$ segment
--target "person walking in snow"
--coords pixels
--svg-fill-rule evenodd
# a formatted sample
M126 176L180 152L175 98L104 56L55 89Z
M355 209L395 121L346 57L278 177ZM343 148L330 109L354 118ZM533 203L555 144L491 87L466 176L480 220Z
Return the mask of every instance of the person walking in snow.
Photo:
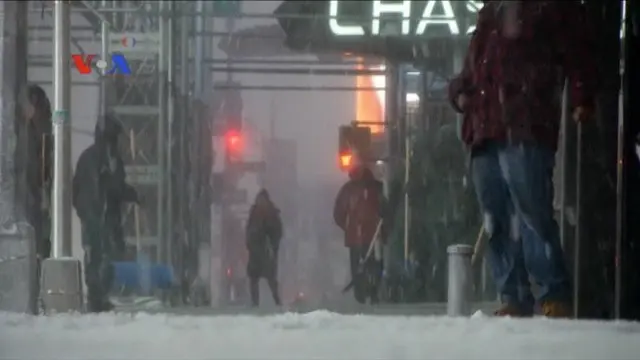
M350 268L355 299L360 303L365 303L368 297L372 303L378 303L378 285L380 280L382 264L372 255L365 259L370 246L374 240L381 218L382 207L384 203L383 184L375 178L371 170L363 165L358 165L349 172L349 179L340 189L335 201L333 214L336 225L344 231L345 246L349 249Z
M283 235L283 226L280 217L280 211L271 200L268 191L263 188L257 195L249 213L249 217L246 228L246 243L249 256L247 267L247 272L250 282L250 294L253 307L259 307L259 281L261 277L266 279L272 294L273 299L276 305L281 305L277 275L278 259L278 253L281 239Z

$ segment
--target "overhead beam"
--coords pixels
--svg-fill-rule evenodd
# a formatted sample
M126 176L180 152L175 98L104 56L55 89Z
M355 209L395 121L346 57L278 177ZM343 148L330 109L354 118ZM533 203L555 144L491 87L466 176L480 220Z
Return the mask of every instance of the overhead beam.
M233 59L233 65L264 65L297 66L354 66L358 65L371 66L379 66L382 62L368 61L358 61L354 59L346 59L342 61L296 60L261 59L257 58L255 59ZM52 64L52 60L51 56L45 55L30 55L28 61L28 65L32 67L50 67ZM212 58L207 58L202 61L208 65L219 65L228 63L226 59ZM193 63L193 57L188 60Z
M29 32L30 31L53 31L53 27L52 26L44 25L32 25L28 27ZM71 26L71 31L80 31L95 32L93 31L96 30L89 26Z
M265 74L299 75L331 76L347 76L370 75L383 75L386 73L382 70L352 69L325 69L301 68L297 69L289 68L240 68L234 67L230 68L224 67L213 67L209 69L213 72L224 73L242 73Z
M232 89L254 91L329 91L333 92L340 91L349 91L347 92L360 91L370 92L377 91L384 91L384 87L349 87L347 86L343 87L337 86L283 86L261 85L242 85L238 86L221 84L216 83L216 90Z
M155 9L145 9L141 8L107 8L95 9L100 13L104 14L119 13L130 13L139 14L147 16L159 16L163 15L172 16L178 15L195 18L197 17L222 18L267 19L274 19L279 18L272 13L246 13L242 12L234 14L222 14L218 11L211 9L206 9L202 12L194 11L162 11ZM285 16L281 16L281 18L292 19L324 19L328 20L332 18L338 19L337 15L332 17L328 14L288 14ZM360 20L365 21L369 21L376 18L366 14L359 16L350 16L350 20L355 21ZM73 8L71 13L94 13L94 10L83 8ZM44 12L51 12L51 9L45 9Z
M71 84L73 86L98 86L100 83L96 80L94 81L72 81ZM49 86L53 85L53 81L41 81L37 80L35 81L31 81L29 82L35 84L40 85Z

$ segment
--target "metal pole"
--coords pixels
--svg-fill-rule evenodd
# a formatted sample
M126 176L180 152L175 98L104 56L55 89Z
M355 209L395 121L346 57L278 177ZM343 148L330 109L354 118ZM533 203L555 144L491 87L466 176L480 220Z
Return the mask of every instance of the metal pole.
M399 85L398 76L398 67L395 63L388 61L385 67L386 74L385 79L385 85L384 89L385 93L385 99L384 114L385 118L388 146L387 158L394 159L398 156L397 136L396 135L398 126L397 117L398 110L397 97L397 90ZM387 165L386 173L387 197L388 195L388 188L393 177L396 168L394 161L390 160ZM364 88L351 88L358 91L368 91Z
M189 118L189 43L190 19L184 16L180 17L180 42L179 46L180 54L180 78L181 100L179 123L179 137L177 185L178 193L178 218L180 226L179 231L179 239L181 240L179 248L179 264L178 268L179 274L185 274L187 268L198 270L196 266L186 261L186 250L192 248L187 245L187 241L192 240L186 235L191 232L188 229L188 223L185 215L189 199L187 183L187 166L186 151L187 142L186 138ZM180 4L183 12L191 3L184 2ZM181 299L184 299L186 294L182 294Z
M396 174L398 153L396 131L397 133L397 110L398 66L394 63L388 60L385 65L385 69L386 73L384 90L385 94L384 117L386 126L385 128L387 143L387 149L384 176L384 192L388 199L390 195L392 182ZM383 269L391 269L391 261L397 261L397 259L392 259L391 251L389 251L390 244L386 244L383 256ZM361 88L355 88L356 91L367 91L367 89Z
M194 59L195 63L194 76L194 96L200 100L203 93L203 59L205 58L204 53L204 35L197 35L195 38L195 55ZM195 31L201 34L205 29L205 18L200 16L195 19ZM205 7L204 0L196 0L196 12L204 12Z
M560 205L560 240L562 248L566 251L569 236L567 233L565 224L567 220L567 216L566 212L567 208L567 185L566 181L567 173L567 146L566 142L568 137L567 135L569 124L568 114L569 110L568 101L568 88L566 81L563 89L562 100L561 127L560 136L561 142L561 146L558 154L560 158L558 162L560 167L559 180L560 186L556 187L556 193L558 193Z
M180 82L182 94L185 98L185 105L182 111L183 118L185 121L188 114L186 102L189 92L189 45L190 19L182 15L180 23L180 69L181 73ZM181 6L186 7L189 3L182 3Z
M581 216L582 210L581 195L582 181L581 177L582 171L582 126L579 122L577 125L576 146L577 150L576 163L576 175L575 192L576 206L575 215L576 221L573 260L573 305L574 317L578 318L581 311L580 307L581 277L581 263L580 259L581 253L581 246L582 222Z
M175 56L176 52L174 48L174 33L175 28L174 15L169 16L167 28L167 40L168 50L166 54L168 56L167 65L168 100L167 109L168 124L166 153L167 165L166 173L167 175L167 223L167 259L171 264L171 258L174 235L173 230L174 226L173 209L173 151L173 126L175 118ZM167 6L173 10L176 4L174 1L167 1ZM175 13L172 10L171 14Z
M398 86L396 90L397 112L396 110L397 122L397 128L398 144L399 150L403 152L404 164L404 177L403 181L404 187L404 212L404 224L403 243L404 249L403 253L405 270L409 271L409 255L410 251L409 240L409 232L411 224L410 214L409 195L407 189L407 185L409 181L410 171L410 163L411 146L408 129L406 93L407 86L406 75L407 70L406 66L399 66L397 70Z
M452 245L447 248L448 258L448 285L447 314L450 316L466 316L470 315L471 309L472 269L471 264L471 257L474 250L472 246L460 244L458 245Z
M411 223L410 219L411 213L409 202L409 194L407 190L409 181L410 173L410 156L411 152L410 145L410 137L406 133L404 146L405 148L405 160L404 189L404 235L403 233L404 241L404 258L405 270L409 270L409 232Z
M233 34L235 30L235 18L236 17L228 16L226 20L227 33L229 38L233 38ZM226 64L227 70L231 70L232 60L231 56L229 54L227 57L227 62ZM227 78L230 83L233 79L233 72L231 71L227 71Z
M167 93L167 67L168 57L167 55L170 50L168 47L168 15L162 15L159 24L160 48L158 62L159 74L158 72L159 98L158 151L159 181L158 186L157 225L159 249L159 261L166 264L167 256L167 246L165 234L165 199L166 179L167 175L166 170L166 151L165 147L166 141L167 103L168 98ZM167 6L168 2L164 1L158 5L164 10Z
M101 58L105 60L109 58L109 48L110 32L109 23L105 21L102 21L101 26ZM101 81L100 94L100 113L103 117L107 114L108 104L108 96L107 92L108 90L107 77L102 77ZM104 8L108 8L110 0L101 0L101 6Z
M70 64L70 5L68 1L56 0L54 4L54 107L53 125L54 145L54 167L52 197L53 208L52 219L53 239L52 254L54 258L67 257L71 256L71 207L70 201L71 197L70 188L71 131L70 122L70 89L71 83L69 62Z

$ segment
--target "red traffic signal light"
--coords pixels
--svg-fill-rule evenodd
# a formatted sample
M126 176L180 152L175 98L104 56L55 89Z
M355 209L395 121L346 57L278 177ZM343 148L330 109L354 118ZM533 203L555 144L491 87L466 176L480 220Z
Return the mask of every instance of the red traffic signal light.
M240 133L236 131L228 131L225 135L225 141L227 149L227 150L235 152L242 150L242 137Z
M238 160L242 154L244 146L243 142L244 142L242 134L238 131L234 130L231 130L226 133L224 138L226 150L227 158L231 160Z

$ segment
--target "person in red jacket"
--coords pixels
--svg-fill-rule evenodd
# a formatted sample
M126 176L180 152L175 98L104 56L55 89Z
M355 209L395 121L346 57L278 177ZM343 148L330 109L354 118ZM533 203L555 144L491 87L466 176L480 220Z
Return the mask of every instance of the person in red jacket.
M384 202L383 187L382 182L376 180L371 170L363 165L359 165L349 172L350 179L340 190L337 196L334 207L334 221L345 232L345 246L349 248L350 266L355 298L360 303L364 303L368 297L373 304L378 302L377 294L381 263L375 260L373 254L369 256L364 264L366 271L361 271L361 263L365 260L366 254L375 236L381 216L381 210Z
M449 98L454 109L464 115L462 131L464 141L470 147L472 179L484 217L485 230L490 239L487 257L504 306L495 315L527 316L533 314L534 304L528 280L530 275L540 287L540 293L535 296L543 314L552 317L568 317L572 314L570 282L559 239L559 230L553 214L553 186L552 177L561 116L563 86L568 79L571 110L574 121L584 121L592 113L597 73L591 50L591 35L583 7L579 1L487 1L479 13L475 32L472 36L462 72L449 85Z

